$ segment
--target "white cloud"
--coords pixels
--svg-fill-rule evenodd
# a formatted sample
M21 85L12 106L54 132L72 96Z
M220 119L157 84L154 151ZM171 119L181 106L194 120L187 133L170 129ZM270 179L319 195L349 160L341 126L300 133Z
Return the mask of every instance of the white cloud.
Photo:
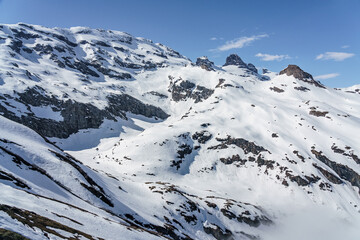
M291 57L287 55L273 55L267 54L259 53L254 56L261 58L260 59L263 61L281 61L285 59L290 59Z
M317 80L320 80L334 78L339 76L341 74L337 73L329 73L331 74L326 74L313 77Z
M341 46L341 48L345 49L351 47L348 45L345 45Z
M212 37L211 36L210 40L214 41L218 39L216 37Z
M316 60L327 60L342 61L348 58L355 56L355 54L354 53L336 52L326 52L326 53L318 55L316 58Z
M249 37L243 37L231 40L232 41L228 41L223 45L222 45L212 51L216 50L219 51L225 51L233 49L242 48L249 45L251 43L256 40L258 40L265 37L269 37L268 36L267 34L264 34L260 35L256 35Z

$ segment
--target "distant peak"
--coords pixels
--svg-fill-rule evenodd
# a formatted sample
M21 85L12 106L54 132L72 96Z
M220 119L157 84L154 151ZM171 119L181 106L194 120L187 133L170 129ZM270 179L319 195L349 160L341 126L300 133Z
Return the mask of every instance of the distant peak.
M315 85L315 86L324 88L324 86L320 83L319 82L314 80L311 74L308 73L302 70L299 66L290 64L290 65L279 73L280 75L285 74L288 76L292 76L302 81Z
M231 65L234 66L238 66L240 68L245 68L251 71L251 72L258 73L258 71L256 67L252 64L251 63L247 64L236 54L230 54L226 59L226 63L222 66L227 66Z
M286 74L287 76L291 76L291 75L300 80L309 79L314 80L311 74L308 73L302 70L299 66L295 65L288 65L288 67L281 71L280 70L280 75L282 74Z
M247 66L237 54L233 54L229 55L226 59L226 63L223 66L233 65L241 67L245 67L246 68Z

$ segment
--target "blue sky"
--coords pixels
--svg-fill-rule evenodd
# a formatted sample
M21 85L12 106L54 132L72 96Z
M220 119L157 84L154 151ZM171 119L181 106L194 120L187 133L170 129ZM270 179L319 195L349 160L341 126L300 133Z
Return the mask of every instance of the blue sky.
M264 67L274 71L279 71L289 64L296 64L319 79L323 83L332 87L345 87L360 83L360 77L358 73L360 65L360 0L304 0L300 1L286 0L242 0L180 0L128 0L124 1L94 0L0 0L0 23L12 23L23 22L51 27L87 26L94 28L114 29L127 32L135 36L145 37L169 46L195 61L197 57L205 55L217 65L222 65L229 54L236 53L246 62L250 62L259 67Z

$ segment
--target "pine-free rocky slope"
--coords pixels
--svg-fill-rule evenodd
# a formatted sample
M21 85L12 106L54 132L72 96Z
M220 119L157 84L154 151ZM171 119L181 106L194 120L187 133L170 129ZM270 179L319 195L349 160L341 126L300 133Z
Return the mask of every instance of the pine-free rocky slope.
M360 164L359 134L360 130L360 96L357 88L339 89L328 88L297 66L290 65L278 74L268 71L261 75L253 64L246 63L237 55L230 55L222 67L216 66L206 57L199 58L195 64L179 53L163 45L122 32L78 27L68 29L50 28L20 23L13 25L0 25L0 187L0 234L19 234L28 239L74 239L278 239L358 239L360 222L359 210Z

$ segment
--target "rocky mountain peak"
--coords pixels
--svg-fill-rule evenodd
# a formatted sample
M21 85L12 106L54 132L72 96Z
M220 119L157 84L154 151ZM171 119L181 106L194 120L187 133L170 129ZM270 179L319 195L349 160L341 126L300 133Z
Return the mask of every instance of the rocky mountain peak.
M206 56L202 56L202 57L197 58L196 62L196 66L199 66L204 69L208 71L214 70L214 63L207 58Z
M241 58L236 54L232 54L230 55L226 58L226 62L223 66L233 65L241 67L247 68L247 64L243 62Z
M308 73L302 70L299 66L295 65L287 65L289 66L281 71L280 70L280 75L282 74L286 74L287 76L291 76L291 75L300 80L309 79L314 80L311 74Z
M226 63L222 66L230 66L228 65L238 66L240 68L245 68L251 71L251 72L258 73L258 71L255 66L251 63L247 64L236 54L230 54L226 59Z
M290 64L287 68L286 68L279 72L280 75L285 74L288 76L293 76L298 79L305 82L315 85L315 86L324 88L324 86L320 83L317 81L313 79L312 75L302 70L299 66Z

